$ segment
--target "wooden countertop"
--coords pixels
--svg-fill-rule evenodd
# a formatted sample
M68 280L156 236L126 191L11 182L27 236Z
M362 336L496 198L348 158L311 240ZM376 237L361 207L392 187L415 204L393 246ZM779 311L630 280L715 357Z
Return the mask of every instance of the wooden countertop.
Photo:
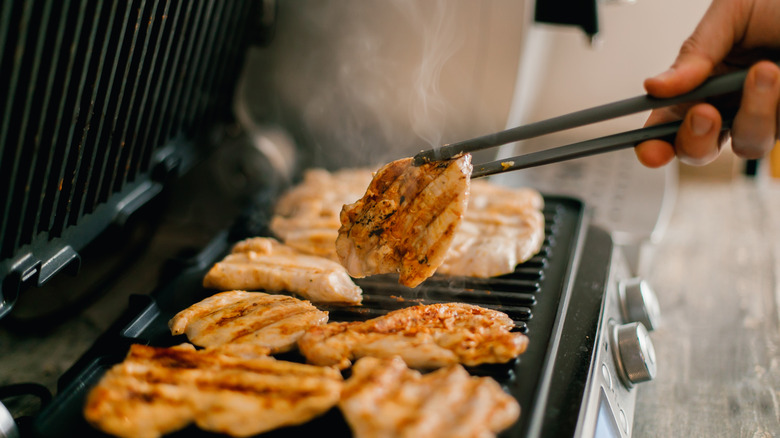
M778 314L778 298L780 291L780 180L758 179L719 180L682 178L671 223L657 248L654 260L646 277L655 289L662 308L662 326L652 334L658 361L657 379L639 386L633 436L637 438L656 437L765 437L780 435L780 326ZM107 307L116 312L127 304L125 297L118 297L112 307L99 302L79 316L46 333L20 334L0 328L0 384L24 381L36 381L55 389L56 378L64 372L105 328Z
M647 278L658 294L663 318L661 327L652 334L657 356L658 372L655 381L639 385L633 437L767 437L780 435L780 325L778 319L778 300L780 296L780 180L764 178L725 181L682 178L670 226L659 244Z

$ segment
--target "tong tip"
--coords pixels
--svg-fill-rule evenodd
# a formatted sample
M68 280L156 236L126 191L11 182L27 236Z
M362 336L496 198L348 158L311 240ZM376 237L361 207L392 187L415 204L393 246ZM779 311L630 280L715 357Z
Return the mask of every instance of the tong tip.
M461 152L452 150L453 148L449 145L445 145L439 148L424 150L421 151L413 157L413 166L419 166L433 162L449 160L458 156L462 153Z
M435 149L428 150L423 150L414 156L412 164L418 167L430 163L434 161L437 161L441 158Z

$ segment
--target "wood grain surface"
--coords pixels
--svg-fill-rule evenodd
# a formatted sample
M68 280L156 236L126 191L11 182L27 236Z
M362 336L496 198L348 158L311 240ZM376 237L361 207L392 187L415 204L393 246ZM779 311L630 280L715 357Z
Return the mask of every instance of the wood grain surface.
M778 307L780 268L780 180L760 178L727 181L682 179L671 223L658 248L648 278L659 298L663 319L661 327L652 334L658 361L658 374L654 381L638 387L633 437L780 437L780 326L778 322Z

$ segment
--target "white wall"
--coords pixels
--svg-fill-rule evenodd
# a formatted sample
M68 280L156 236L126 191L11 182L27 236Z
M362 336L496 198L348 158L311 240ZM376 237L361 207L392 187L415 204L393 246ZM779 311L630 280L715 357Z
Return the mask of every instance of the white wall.
M638 0L632 4L603 3L600 8L600 34L594 48L580 30L572 28L537 24L532 30L532 44L523 62L538 65L538 69L528 68L529 73L521 80L515 105L525 107L521 112L515 108L514 121L510 116L509 125L515 125L551 117L645 93L642 85L644 79L664 71L674 59L683 40L690 35L709 4L711 0ZM646 113L615 120L576 131L577 135L593 136L640 128L646 117Z

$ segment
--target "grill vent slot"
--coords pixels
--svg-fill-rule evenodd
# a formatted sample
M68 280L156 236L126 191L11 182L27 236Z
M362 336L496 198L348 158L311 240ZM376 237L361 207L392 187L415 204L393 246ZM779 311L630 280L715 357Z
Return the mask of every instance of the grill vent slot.
M2 202L2 258L11 257L20 246L32 243L40 232L53 239L64 232L143 174L148 174L154 150L177 136L191 131L213 106L227 70L237 65L229 60L236 57L241 20L247 15L248 2L235 1L185 2L137 0L133 2L53 1L5 2L0 13L2 52L2 87L9 92L3 97L1 187L9 195ZM159 99L173 94L175 99Z
M83 232L85 221L89 230L106 228L117 212L104 204L116 205L138 185L150 181L156 152L168 144L193 143L201 128L227 116L234 85L246 47L244 37L256 3L249 0L133 0L125 2L107 2L96 0L32 0L2 2L0 9L0 194L0 266L7 270L13 259L28 253L56 253L56 248L47 248L56 239L75 248L83 247L98 231Z

